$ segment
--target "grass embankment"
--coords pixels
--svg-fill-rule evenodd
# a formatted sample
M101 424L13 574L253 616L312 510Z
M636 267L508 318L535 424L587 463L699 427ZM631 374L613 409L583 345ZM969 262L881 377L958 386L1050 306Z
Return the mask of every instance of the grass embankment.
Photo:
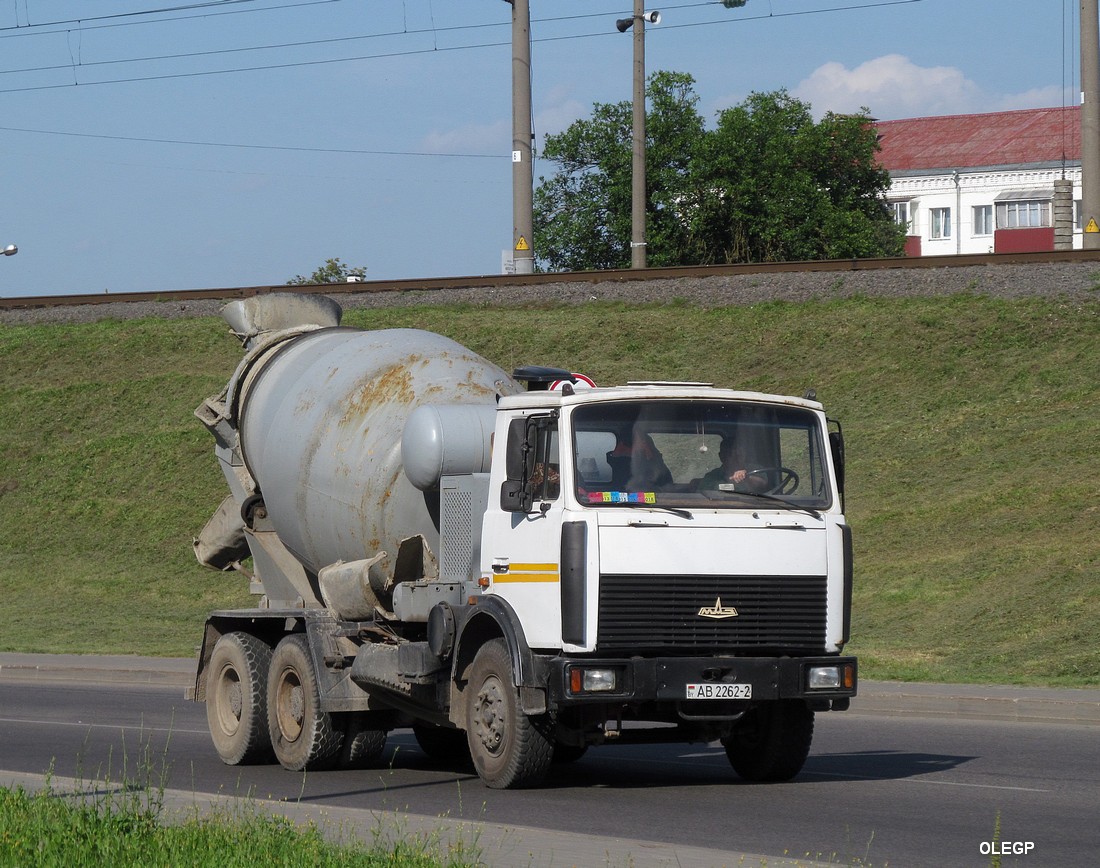
M216 866L226 868L277 865L286 868L452 868L482 864L475 852L450 854L428 842L386 844L379 840L361 841L336 829L334 841L315 824L297 825L285 817L264 815L248 804L200 814L196 809L177 817L165 808L156 789L111 789L107 792L64 794L46 788L36 793L0 788L0 865L76 868L99 866Z
M524 362L570 367L607 384L642 378L705 380L724 386L797 394L813 386L832 416L843 421L848 449L848 513L855 532L857 563L852 646L865 677L1071 685L1100 685L1100 544L1095 433L1100 412L1100 299L1086 303L963 295L941 298L855 299L704 309L678 303L633 307L609 303L524 310L475 306L349 311L344 323L362 327L418 327L445 333L509 369ZM191 414L203 398L221 389L241 355L219 318L1 328L0 333L0 586L7 592L1 650L191 655L207 611L249 602L243 578L201 570L194 562L188 545L225 493L208 434Z

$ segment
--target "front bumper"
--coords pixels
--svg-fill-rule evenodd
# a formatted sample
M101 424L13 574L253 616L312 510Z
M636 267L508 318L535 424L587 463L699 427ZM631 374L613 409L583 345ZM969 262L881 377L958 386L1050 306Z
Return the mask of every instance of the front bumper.
M855 657L822 656L801 658L779 657L668 657L613 659L556 657L547 661L550 670L549 691L551 704L559 706L609 702L627 704L688 701L688 685L748 685L751 689L751 702L785 699L822 700L822 707L847 708L846 701L857 694L857 662ZM613 670L616 675L614 688L591 691L576 688L584 682L573 673L578 670ZM823 679L827 686L811 687L811 672L837 667L839 677L835 686Z

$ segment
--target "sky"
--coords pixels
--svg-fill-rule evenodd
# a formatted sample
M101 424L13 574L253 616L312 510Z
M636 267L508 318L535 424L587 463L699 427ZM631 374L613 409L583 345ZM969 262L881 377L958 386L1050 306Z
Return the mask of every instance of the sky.
M497 0L5 0L0 5L0 248L15 243L19 254L0 258L0 297L220 288L277 284L312 272L331 257L366 270L367 280L499 274L512 238L511 4ZM646 29L646 70L687 72L695 78L700 111L711 126L718 112L754 93L785 89L821 113L868 110L873 118L888 119L1066 105L1079 101L1078 0L749 0L743 8L727 9L719 2L653 1L663 20ZM530 0L534 144L590 115L593 104L631 100L633 42L614 23L631 12L631 0ZM535 159L535 183L554 166Z

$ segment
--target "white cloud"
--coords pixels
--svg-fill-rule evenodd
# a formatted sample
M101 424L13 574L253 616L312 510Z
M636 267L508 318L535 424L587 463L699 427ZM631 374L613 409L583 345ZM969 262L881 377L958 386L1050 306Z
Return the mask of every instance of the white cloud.
M818 116L828 111L841 112L856 112L866 105L872 116L882 119L951 114L991 110L989 102L978 85L966 78L962 71L953 67L920 67L903 55L890 54L867 61L851 69L835 61L820 66L792 90L793 95L810 103Z
M1076 98L1072 94L1058 86L1050 86L1042 88L1036 88L1017 94L1001 96L991 110L1009 110L1029 108L1055 107L1063 105L1071 106L1076 104Z

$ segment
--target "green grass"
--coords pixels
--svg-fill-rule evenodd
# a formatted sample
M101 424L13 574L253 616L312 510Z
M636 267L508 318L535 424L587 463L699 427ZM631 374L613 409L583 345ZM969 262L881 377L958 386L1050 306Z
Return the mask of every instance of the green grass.
M363 841L337 833L335 837L313 823L297 825L285 817L265 815L250 803L201 813L194 809L181 817L172 817L152 790L112 790L61 795L48 786L36 793L0 788L0 864L69 867L119 865L238 868L277 865L287 868L341 868L434 868L481 864L475 853L442 853L428 843L415 841L384 844L380 840Z
M71 866L128 865L218 866L224 868L259 866L353 866L365 868L431 868L443 865L473 865L477 862L441 860L415 845L400 844L388 849L355 842L330 842L316 825L298 826L285 818L238 812L191 816L179 823L165 823L156 807L117 802L105 795L95 800L73 800L45 790L32 794L19 790L0 789L0 862L5 865Z
M941 298L851 299L701 309L679 301L643 306L603 303L523 309L457 306L350 311L344 323L367 328L418 327L449 335L506 368L529 363L567 367L609 384L634 379L685 379L797 395L811 387L844 427L848 450L848 514L854 530L857 562L852 646L865 677L1082 686L1100 683L1100 537L1095 433L1100 412L1100 300L995 299L965 294ZM246 580L197 568L189 544L226 492L212 453L213 441L191 413L203 398L221 389L241 354L219 318L0 328L0 586L8 591L0 650L191 655L208 610L249 603Z

